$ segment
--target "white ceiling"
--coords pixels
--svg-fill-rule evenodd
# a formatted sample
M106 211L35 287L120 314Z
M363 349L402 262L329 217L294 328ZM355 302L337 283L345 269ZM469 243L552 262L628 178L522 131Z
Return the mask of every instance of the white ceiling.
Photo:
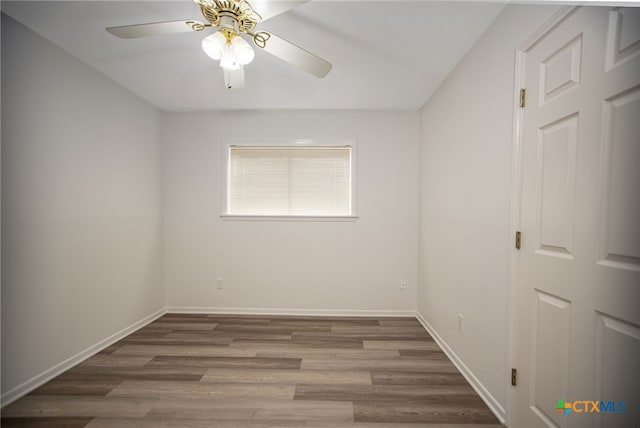
M118 39L105 31L105 27L160 21L191 19L204 21L196 4L191 0L175 1L33 1L1 2L4 12L161 109L170 110L244 109L419 109L502 9L504 3L469 1L442 2L411 0L377 1L313 0L283 14L264 21L257 28L270 31L324 58L333 64L333 70L323 79L317 78L257 49L255 61L245 67L245 85L244 89L228 90L224 87L222 72L217 63L207 57L200 48L200 41L211 31L167 35L128 40Z

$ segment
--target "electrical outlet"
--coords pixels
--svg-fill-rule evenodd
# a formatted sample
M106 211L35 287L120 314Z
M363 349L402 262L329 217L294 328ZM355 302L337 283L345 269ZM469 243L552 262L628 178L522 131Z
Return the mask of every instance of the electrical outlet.
M457 315L458 319L458 329L460 332L464 332L464 318L462 314L458 313Z
M216 288L219 289L223 289L222 279L220 278L217 279Z
M406 280L401 280L400 283L400 290L406 290L407 285Z

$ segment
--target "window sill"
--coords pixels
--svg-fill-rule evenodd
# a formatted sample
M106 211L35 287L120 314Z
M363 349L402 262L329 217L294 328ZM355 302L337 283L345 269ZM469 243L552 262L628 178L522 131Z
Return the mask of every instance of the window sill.
M346 222L355 221L360 217L356 215L332 216L320 216L290 215L292 216L284 215L243 215L221 214L220 218L225 221L269 221L292 222Z

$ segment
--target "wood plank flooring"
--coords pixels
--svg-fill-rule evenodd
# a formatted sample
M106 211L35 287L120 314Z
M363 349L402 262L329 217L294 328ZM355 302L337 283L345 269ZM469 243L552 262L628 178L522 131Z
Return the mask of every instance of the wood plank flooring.
M500 427L499 422L420 324L412 318L279 317L223 315L167 314L57 377L1 411L1 427L315 427L468 427Z

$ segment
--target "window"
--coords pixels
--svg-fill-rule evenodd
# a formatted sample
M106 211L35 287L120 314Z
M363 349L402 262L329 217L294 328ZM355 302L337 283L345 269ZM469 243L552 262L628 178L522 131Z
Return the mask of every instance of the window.
M352 216L352 145L331 146L325 145L250 146L229 146L227 181L227 216Z

